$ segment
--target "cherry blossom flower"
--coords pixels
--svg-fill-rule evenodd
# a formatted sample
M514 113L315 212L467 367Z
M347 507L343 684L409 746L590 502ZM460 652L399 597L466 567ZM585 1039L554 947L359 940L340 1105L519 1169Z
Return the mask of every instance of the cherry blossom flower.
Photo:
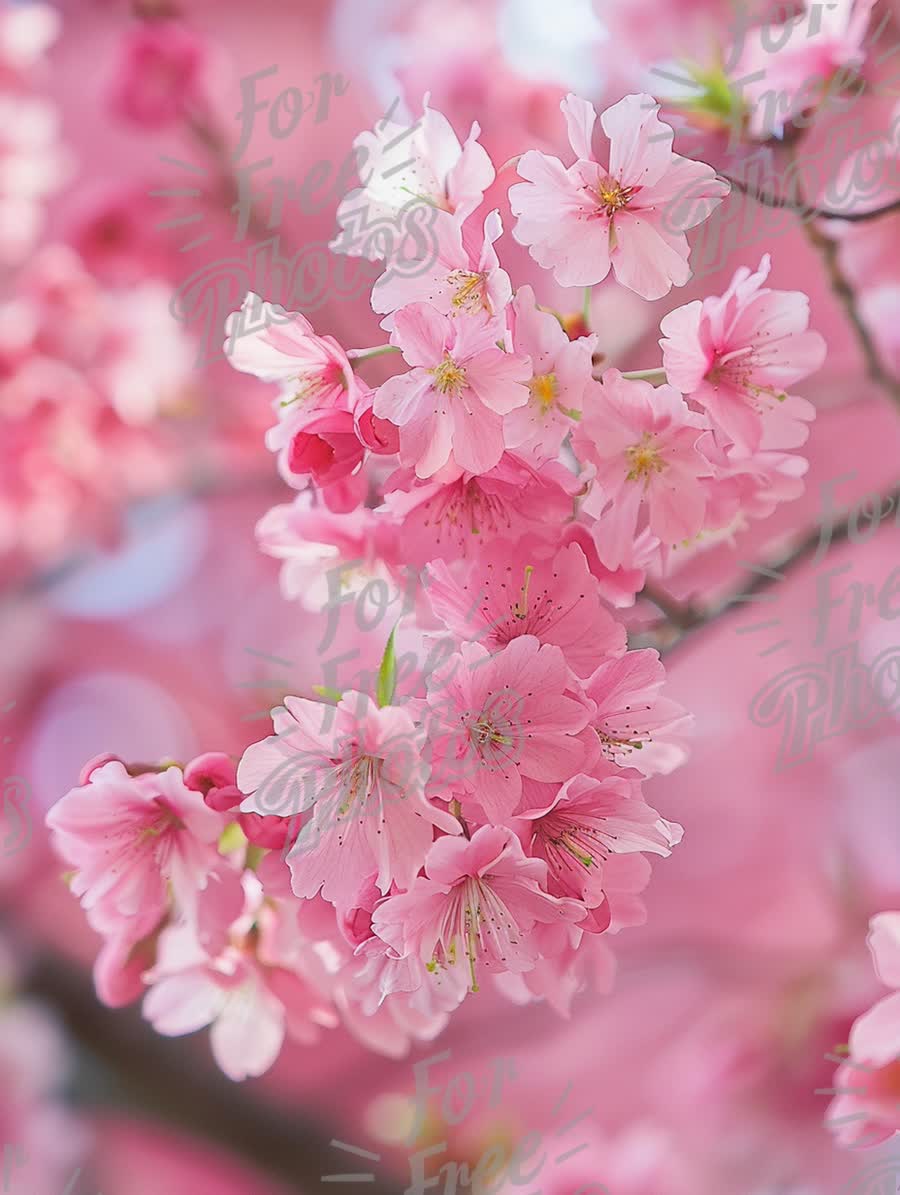
M707 494L702 479L711 475L711 467L696 445L706 426L703 417L691 411L675 388L665 385L655 388L645 381L626 380L618 370L607 370L591 394L574 440L575 451L597 469L591 490L583 509L601 521L597 548L603 562L612 568L626 562L639 525L643 506L650 532L667 546L695 537L703 527Z
M409 209L410 203L422 203L454 215L459 224L478 207L485 191L495 179L494 169L486 150L478 143L479 125L474 123L465 142L461 144L445 115L431 108L427 94L423 102L423 116L413 123L404 124L388 115L379 122L374 131L361 133L354 142L362 187L350 192L338 206L337 219L342 231L331 244L332 251L353 255L363 254L373 261L384 256L384 242L378 237L361 237L360 232L380 224L398 226L398 216Z
M456 969L459 963L458 982L477 992L479 970L523 972L532 968L538 959L537 940L529 932L536 923L576 922L584 916L584 908L573 901L554 898L543 889L547 866L539 859L526 859L519 841L511 831L495 826L483 826L470 838L442 838L431 848L425 862L425 876L416 879L408 892L390 897L377 907L373 915L373 930L399 954L416 953L430 970Z
M580 925L581 929L601 932L608 927L611 918L604 889L604 867L611 854L649 851L666 857L681 838L681 827L666 822L641 799L638 781L617 776L593 777L579 774L566 781L546 805L537 808L519 809L517 816L528 820L531 837L527 847L531 854L544 860L548 867L548 892L582 901L593 911Z
M864 42L875 0L836 0L823 4L817 0L806 0L801 11L784 22L751 28L744 36L740 55L734 69L734 77L741 79L741 95L748 112L749 131L757 138L782 137L791 121L818 106L828 91L827 86L836 72L842 72L845 83L851 82L866 58Z
M225 824L222 816L205 805L201 797L186 787L179 767L132 777L120 762L114 760L92 771L87 784L72 789L49 812L47 822L59 852L75 870L70 887L88 913L106 919L148 917L167 908L170 890L177 909L188 915L196 911L197 892L205 887L210 873L218 860L216 844Z
M551 271L562 286L591 286L603 280L612 268L619 282L648 300L666 295L673 285L684 285L690 276L686 230L704 221L728 192L728 185L716 178L713 168L672 153L672 130L657 118L658 106L648 94L629 95L605 111L599 120L610 143L608 165L604 166L595 158L591 141L597 114L592 105L570 93L561 104L576 161L569 167L540 151L528 150L519 160L518 173L525 181L509 189L510 204L517 219L512 236L528 248L539 265Z
M457 819L430 805L423 793L429 769L421 757L421 741L408 713L400 708L379 708L363 694L348 691L336 707L291 696L272 714L276 734L246 749L238 769L238 786L249 795L240 808L264 815L296 816L311 810L289 854L294 894L312 898L320 889L325 900L342 905L353 895L359 876L376 871L379 890L386 893L393 881L408 888L437 826L449 833L459 833Z
M434 224L437 252L430 246L422 247L428 256L408 265L402 273L391 269L374 284L371 299L374 312L388 313L382 323L382 328L391 329L394 325L393 312L416 302L425 302L442 314L452 316L464 314L494 317L502 312L513 296L508 274L501 268L494 244L502 234L503 228L499 212L495 209L484 218L480 239L475 237L474 216L462 226L454 219L440 212Z
M356 398L357 384L348 354L332 336L318 336L309 321L300 313L287 312L280 306L265 302L250 291L246 297L240 311L230 314L226 320L225 350L233 368L253 375L264 381L282 383L284 392L276 409L293 415L296 410L314 410L336 408L349 410Z
M282 595L291 600L300 600L308 610L320 612L331 602L346 600L365 591L370 586L386 593L385 607L396 601L400 556L397 527L390 521L365 508L343 513L335 513L312 504L312 490L298 494L292 504L276 506L266 513L256 526L257 541L265 553L283 561L280 580Z
M125 39L118 74L113 85L111 97L113 108L120 116L147 129L162 128L189 114L192 107L202 100L203 71L205 63L204 43L184 26L174 21L141 22Z
M551 458L556 457L567 434L573 429L582 409L584 396L592 379L592 357L597 347L597 335L590 335L571 340L555 316L538 308L533 289L524 285L517 292L509 312L510 336L513 350L530 358L532 375L528 383L529 402L506 416L504 431L506 443L511 448Z
M688 304L669 313L661 322L663 359L668 382L700 404L742 452L755 452L762 444L765 424L772 414L783 422L809 421L816 412L810 403L788 393L788 388L821 367L825 357L825 342L817 332L809 331L809 299L802 293L771 290L763 285L770 271L770 255L764 255L756 273L741 267L724 294ZM789 447L783 428L778 441L781 447Z
M388 419L400 427L400 454L402 463L414 467L417 477L430 478L452 459L458 467L479 475L497 466L504 451L503 416L527 402L528 393L522 383L530 376L527 359L496 347L506 331L499 321L462 316L453 320L423 303L415 303L397 313L390 342L400 347L411 370L384 383L376 393L373 409L376 416Z
M524 458L506 452L496 466L479 476L451 467L440 471L429 483L417 483L410 471L394 475L387 487L384 509L403 523L404 549L411 564L424 564L434 558L451 560L475 555L494 539L531 533L553 537L559 524L573 516L573 497L580 488L578 480L560 462L547 462L537 467Z
M665 670L656 651L649 649L627 651L624 655L600 664L585 686L585 693L595 702L596 710L591 722L596 732L604 757L618 765L636 769L644 775L670 772L685 759L685 751L679 740L689 730L690 720L681 706L660 694L665 678Z
M837 1093L829 1108L826 1122L841 1146L848 1147L874 1146L900 1132L900 911L880 913L871 919L868 945L878 974L884 985L896 989L856 1020L850 1031L848 1060L836 1071L834 1087Z
M590 572L583 552L575 543L563 548L549 561L527 556L525 545L504 541L493 546L489 557L478 557L455 577L443 561L432 562L426 569L428 599L436 615L460 639L478 642L490 651L497 651L524 634L562 649L568 665L580 676L588 676L601 661L625 652L625 632L599 600L597 582Z
M478 643L464 643L442 668L437 669L428 684L429 734L436 769L431 781L436 792L461 792L484 809L490 821L501 822L513 813L521 797L523 776L542 781L563 781L583 766L593 745L583 733L593 710L581 698L569 695L569 673L563 651L528 634L514 639L494 656Z
M320 1027L333 1027L338 1021L328 999L309 981L313 975L325 980L310 950L306 951L302 973L298 967L299 957L283 957L279 937L287 913L262 900L261 887L248 879L248 887L255 898L248 898L248 912L233 924L230 945L214 956L200 946L189 927L171 927L161 934L157 963L145 977L151 986L144 1000L144 1015L161 1035L178 1036L212 1025L210 1039L214 1057L225 1074L237 1081L266 1072L279 1054L286 1034L307 1044L316 1040Z

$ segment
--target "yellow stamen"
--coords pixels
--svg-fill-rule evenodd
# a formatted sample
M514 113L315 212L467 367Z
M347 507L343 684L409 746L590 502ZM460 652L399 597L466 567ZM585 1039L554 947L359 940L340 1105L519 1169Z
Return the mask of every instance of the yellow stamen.
M448 276L448 280L456 289L451 301L454 315L460 312L475 313L482 310L490 313L491 307L484 290L485 274L461 270L453 270Z
M541 407L542 413L546 413L556 400L558 389L557 376L553 373L537 375L532 378L529 384L529 389L532 397Z
M652 473L661 473L666 467L666 462L661 459L659 448L655 446L653 434L649 433L644 433L640 442L625 449L625 454L631 466L630 470L627 475L627 480L649 479Z
M607 216L612 216L618 211L627 206L633 196L633 187L624 187L616 180L609 178L599 180L597 187L597 192L600 204Z
M456 398L467 385L466 370L455 363L449 354L445 354L444 358L441 364L429 370L435 379L434 387L440 394L450 394Z

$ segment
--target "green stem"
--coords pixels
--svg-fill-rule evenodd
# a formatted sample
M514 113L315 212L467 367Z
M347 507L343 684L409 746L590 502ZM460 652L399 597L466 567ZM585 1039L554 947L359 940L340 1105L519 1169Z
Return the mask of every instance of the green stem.
M349 352L348 355L354 364L359 363L381 356L392 353L397 353L401 351L398 347L391 345L386 345L364 350L354 350Z
M653 369L623 372L622 377L628 380L644 380L655 383L665 383L666 379L666 374L665 370L661 368Z
M591 329L591 309L592 287L585 287L582 313L585 325L589 332Z

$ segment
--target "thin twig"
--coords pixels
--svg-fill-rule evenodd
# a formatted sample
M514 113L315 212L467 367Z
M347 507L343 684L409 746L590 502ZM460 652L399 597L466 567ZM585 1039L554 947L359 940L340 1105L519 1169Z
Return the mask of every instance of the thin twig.
M780 196L759 190L753 186L729 175L719 174L722 178L738 191L766 207L789 210L799 215L804 222L819 219L839 220L849 223L858 223L876 219L889 214L900 211L900 198L879 208L853 212L837 212L823 208L819 208L786 196Z
M873 338L860 313L855 292L840 263L838 242L824 233L811 222L804 221L802 225L808 241L821 256L832 291L842 306L853 329L867 365L867 371L871 380L882 388L896 406L900 407L900 381L885 368ZM798 187L799 203L808 207Z
M854 515L849 514L842 521L831 524L818 524L798 541L781 557L760 567L754 574L752 580L733 593L710 606L700 606L693 602L681 603L651 583L644 586L639 595L653 602L665 615L665 622L652 630L666 632L674 626L680 633L660 644L660 652L667 652L682 644L689 635L715 622L734 607L783 579L786 573L814 553L827 533L829 546L846 540L856 520ZM900 486L879 497L879 510L886 513L895 508L900 501Z
M196 1042L160 1037L143 1021L136 1009L108 1009L99 1004L89 980L79 969L46 954L33 962L22 991L48 1004L61 1018L72 1039L94 1060L104 1064L106 1083L100 1092L101 1101L119 1109L125 1101L138 1110L228 1149L266 1173L289 1184L290 1191L318 1191L322 1178L347 1161L330 1145L341 1126L329 1126L296 1107L277 1104L254 1085L236 1084L203 1059ZM389 1184L374 1162L366 1162L372 1177L366 1184L367 1195L390 1195L396 1184ZM98 1103L96 1085L92 1082L87 1091L75 1091L82 1102Z

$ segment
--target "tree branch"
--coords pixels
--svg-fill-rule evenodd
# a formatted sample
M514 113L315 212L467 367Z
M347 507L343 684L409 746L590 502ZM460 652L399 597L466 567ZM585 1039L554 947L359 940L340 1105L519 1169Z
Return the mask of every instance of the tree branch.
M828 209L818 208L786 196L779 196L759 190L741 180L725 174L719 175L739 192L755 200L763 206L772 208L789 210L799 215L804 222L815 219L824 219L837 220L849 223L861 223L900 211L900 198L879 208L853 212L836 212Z
M785 574L813 554L826 535L829 546L847 540L853 521L849 513L844 520L827 525L818 524L801 538L781 557L757 568L751 581L730 595L710 606L700 606L693 602L681 603L671 597L652 582L644 586L639 595L653 602L665 615L665 620L652 630L654 634L661 633L664 639L659 645L660 652L665 653L681 645L689 635L715 622L734 607L784 578ZM900 503L900 486L879 497L879 511L888 513Z
M338 1159L331 1145L333 1135L328 1125L274 1102L253 1086L234 1083L199 1057L194 1042L158 1036L142 1019L136 1009L111 1010L99 1004L90 981L78 968L45 954L35 961L25 979L23 993L41 999L58 1014L72 1038L89 1056L102 1063L107 1081L104 1101L121 1109L123 1098L139 1112L164 1121L235 1153L262 1171L287 1184L290 1190L307 1192L319 1190L323 1175L333 1172ZM367 1195L392 1195L395 1185L373 1169L373 1180L366 1185ZM89 1090L74 1092L85 1103L97 1104L97 1085L91 1082Z

